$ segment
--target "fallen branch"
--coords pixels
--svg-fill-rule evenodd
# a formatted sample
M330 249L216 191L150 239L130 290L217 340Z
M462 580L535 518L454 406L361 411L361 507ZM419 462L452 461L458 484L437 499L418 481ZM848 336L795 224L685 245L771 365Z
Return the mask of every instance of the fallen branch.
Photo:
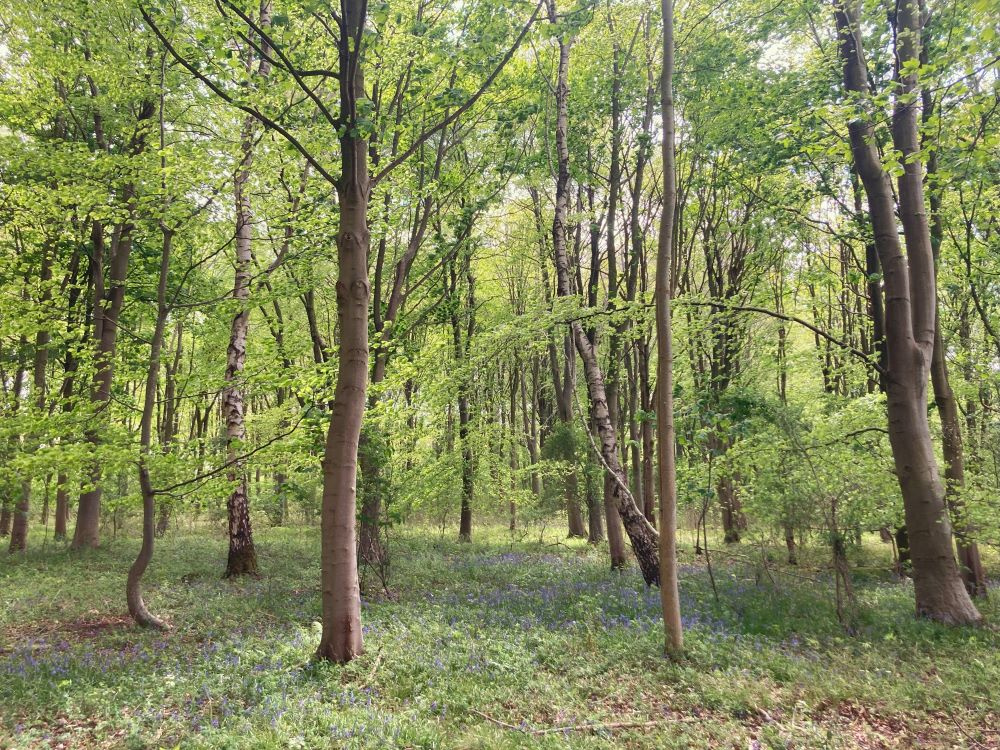
M534 736L575 731L602 731L635 728L643 728L674 723L693 723L703 721L700 717L689 716L681 717L665 717L660 719L594 723L587 723L545 728L530 728L525 725L518 726L498 719L478 710L469 708L469 712L505 729L521 732L530 736Z

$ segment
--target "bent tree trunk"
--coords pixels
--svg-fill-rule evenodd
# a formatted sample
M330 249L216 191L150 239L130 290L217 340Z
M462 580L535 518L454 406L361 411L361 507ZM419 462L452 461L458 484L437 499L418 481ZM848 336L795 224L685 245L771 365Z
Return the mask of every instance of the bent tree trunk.
M920 39L920 13L914 0L907 0L898 7L896 50L901 84L893 114L893 145L902 153L904 169L898 180L899 208L907 252L904 256L898 235L890 177L881 164L874 127L863 110L848 124L853 156L867 196L874 240L884 274L886 327L888 416L890 443L902 495L912 563L917 614L949 624L975 624L981 619L961 580L952 549L951 530L929 428L927 412L927 386L936 326L936 293L933 260L924 201L917 129L916 69L911 67L918 59ZM868 97L868 80L858 22L853 5L840 4L835 8L845 88L860 98Z
M628 489L627 479L619 462L616 432L611 421L604 379L593 343L589 339L581 322L577 320L571 323L571 330L577 350L583 363L589 398L599 439L599 447L603 464L613 480L612 498L631 542L646 585L659 584L658 536L636 504ZM558 164L555 211L552 230L557 276L557 291L560 298L572 295L569 261L566 245L566 235L569 191L568 110L568 73L570 42L561 35L559 41L560 53L556 94L557 113L556 124L556 136ZM549 5L550 22L557 23L554 2Z
M166 623L151 613L145 603L142 595L141 580L152 558L154 548L155 526L155 496L147 463L151 445L154 413L156 402L162 344L168 311L166 299L172 239L173 232L163 224L161 228L163 234L157 293L157 315L150 350L140 428L139 478L143 507L141 548L128 574L126 586L126 598L129 611L138 625L158 629L167 629Z
M365 22L365 4L360 0L342 0L343 19L339 53L341 119L345 122L340 134L341 172L337 185L341 221L337 236L338 278L336 286L340 344L336 385L323 460L323 491L321 515L321 574L322 634L316 657L344 664L363 652L360 610L360 594L355 538L356 491L358 446L365 407L369 357L368 328L370 286L368 276L368 253L370 242L367 215L370 186L367 140L362 134L355 103L365 95L362 68L363 44L355 44L355 39L361 40Z

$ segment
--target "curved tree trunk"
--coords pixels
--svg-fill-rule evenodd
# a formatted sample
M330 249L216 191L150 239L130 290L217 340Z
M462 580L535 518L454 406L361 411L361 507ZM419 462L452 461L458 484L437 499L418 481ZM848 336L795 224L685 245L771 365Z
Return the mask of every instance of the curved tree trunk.
M155 532L155 496L150 477L147 463L152 441L154 411L156 404L162 346L168 312L167 301L167 286L173 233L161 219L162 241L161 258L157 290L157 315L150 347L150 357L147 372L140 431L139 481L143 505L141 548L129 571L126 584L126 598L129 612L139 626L166 630L166 623L151 613L145 603L141 588L141 580L153 556Z
M927 386L936 326L936 296L934 266L924 200L917 126L916 72L910 66L918 60L920 40L920 17L914 0L899 5L896 50L901 84L893 114L893 145L902 153L904 168L898 180L899 210L907 251L905 257L899 242L891 181L879 158L874 128L864 113L848 123L853 156L867 196L876 247L884 273L886 327L889 436L903 499L913 570L917 614L949 624L978 623L981 618L962 583L952 548L951 531L927 418ZM860 28L853 6L841 3L836 10L845 88L861 97L868 97L868 76L861 43Z

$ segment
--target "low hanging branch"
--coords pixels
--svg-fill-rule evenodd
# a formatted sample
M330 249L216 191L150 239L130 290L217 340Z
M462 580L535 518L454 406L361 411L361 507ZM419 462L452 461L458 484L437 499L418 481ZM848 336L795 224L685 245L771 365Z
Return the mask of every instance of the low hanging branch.
M883 375L888 375L887 370L865 352L839 339L815 325L799 317L758 306L734 304L721 300L708 300L676 299L672 303L677 306L710 307L739 312L753 312L800 325L827 341L860 359L868 366ZM572 317L560 318L555 322L566 324L579 320L622 312L625 308L610 310L606 309L592 310ZM636 303L634 307L652 308L654 303Z
M230 467L243 461L295 432L298 427L309 412L305 410L288 430L277 435L252 450L230 459L214 469L198 474L191 478L163 488L152 489L154 495L172 494L173 490L192 484L205 481L223 472Z

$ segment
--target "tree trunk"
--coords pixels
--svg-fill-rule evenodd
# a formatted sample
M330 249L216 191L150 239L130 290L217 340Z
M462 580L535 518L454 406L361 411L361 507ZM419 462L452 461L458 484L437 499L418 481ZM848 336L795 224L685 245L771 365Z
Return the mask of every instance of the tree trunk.
M784 536L787 552L787 561L789 565L798 565L797 552L797 547L795 537L794 528L790 523L786 523L783 528L784 532Z
M589 340L581 322L577 320L570 324L575 344L584 366L589 398L598 435L602 461L614 485L611 498L628 534L647 585L659 584L658 541L656 532L646 520L628 489L627 481L619 460L616 432L611 421L605 383L593 343ZM552 230L557 276L557 291L559 296L567 297L572 294L569 261L566 246L566 235L569 192L568 107L568 78L570 43L560 35L559 44L560 52L556 93L557 110L556 125L556 137L558 164L555 213ZM550 20L554 25L557 21L554 2L550 2L549 9ZM609 541L613 531L608 527Z
M237 305L237 311L231 323L224 388L221 400L223 417L226 424L227 459L230 463L226 479L234 485L227 502L229 549L225 577L258 576L259 572L249 510L248 483L245 468L237 456L245 451L245 400L242 379L245 362L250 310L249 303L252 258L253 218L248 187L254 155L257 124L253 115L244 119L241 137L241 160L234 179L234 194L236 215L235 250L236 254L233 297ZM265 80L270 70L266 41L260 38L261 54L256 75ZM258 25L264 31L270 27L271 0L260 0ZM252 51L246 59L247 72L252 71Z
M138 626L159 629L167 629L166 623L151 613L143 600L141 585L142 578L153 556L155 537L155 496L149 472L148 461L152 440L154 411L156 403L162 345L169 310L167 304L167 288L173 232L166 224L166 217L161 217L162 244L157 291L157 314L151 343L140 427L139 481L143 507L142 524L142 542L140 550L128 573L126 585L126 598L129 611ZM161 126L160 147L163 151L162 101L161 97ZM165 167L165 156L161 156L161 169Z
M26 552L30 507L31 481L27 480L21 483L21 492L13 513L10 536L9 553Z
M472 505L474 494L474 456L470 438L471 413L470 408L471 373L463 371L459 388L458 402L459 424L459 442L461 453L461 481L462 487L460 517L459 542L470 542L472 533ZM460 323L458 306L454 304L452 314L453 336L456 358L461 369L468 365L468 355L475 324L475 308L474 285L471 269L471 259L466 251L463 262L467 285L467 293L465 301L465 316L466 328L464 335ZM457 295L457 277L452 263L451 296Z
M46 369L48 361L50 334L48 328L42 328L35 335L33 370L34 407L39 420L43 419L46 412ZM9 552L24 552L27 547L27 537L30 513L31 478L26 478L22 483L21 498L14 513ZM42 286L39 303L43 308L48 306L51 299L50 283L52 278L51 263L52 248L46 242L43 247L39 280ZM29 450L36 450L41 436L36 434L29 436L30 444Z
M63 472L58 472L57 477L54 530L54 538L57 540L62 540L66 538L68 517L69 501L69 495L67 486L68 480L68 476Z
M132 247L133 222L138 206L136 186L129 182L123 189L122 198L128 214L126 221L116 227L112 238L108 288L105 294L103 279L103 254L104 242L103 227L99 221L93 221L94 256L92 263L92 275L95 281L94 338L96 345L96 368L91 390L91 402L95 415L92 421L107 418L99 415L110 401L119 319L124 301L126 279ZM96 462L91 471L92 486L80 496L72 549L98 546L102 491L100 466ZM154 102L147 99L141 103L134 135L128 149L131 156L138 156L144 151L146 143L146 122L152 118L156 110ZM99 426L87 429L86 439L95 449L101 442Z
M588 480L586 490L586 498L588 513L588 543L592 544L596 544L604 540L605 536L603 523L604 517L604 511L601 502L593 488L593 483Z
M716 487L721 510L721 516L724 534L724 543L729 544L739 543L741 539L741 525L740 518L742 513L733 478L726 476L722 476L717 481Z
M904 169L898 180L899 209L907 250L904 257L898 236L890 177L881 164L873 125L863 113L848 124L853 156L867 196L875 243L884 273L886 327L889 436L903 500L912 561L917 614L949 624L978 623L981 618L964 587L953 553L943 487L940 480L927 418L927 384L934 343L936 299L933 259L924 201L917 129L916 71L909 68L919 59L920 21L915 1L899 5L896 48L901 86L893 113L893 145L902 153ZM836 10L845 88L863 98L868 96L868 77L860 37L860 27L852 6L841 4Z
M984 599L987 595L986 577L977 543L970 538L973 530L963 519L964 505L960 494L965 485L965 466L960 414L957 401L951 387L940 321L940 303L936 297L934 341L931 365L931 379L935 403L941 424L943 457L945 462L945 500L951 513L960 572L967 591L972 597ZM931 183L929 193L931 214L929 231L935 270L939 263L943 229L941 217L941 196L939 187ZM933 115L934 99L928 90L922 89L923 119L928 122ZM928 153L926 174L929 184L937 172L938 153L935 148Z
M340 338L337 379L323 462L322 539L321 564L322 634L316 657L344 664L363 652L360 610L360 594L355 543L356 492L358 443L365 410L369 352L368 337L370 286L368 276L368 253L370 244L367 211L370 188L367 139L361 134L356 103L365 95L362 68L363 45L357 45L365 26L365 4L360 0L342 0L344 33L338 46L339 56L341 117L346 121L340 135L341 173L337 187L341 215L337 238L338 262L337 303Z
M662 118L664 132L662 150L664 179L663 202L658 241L655 293L656 300L657 368L657 433L660 507L659 570L661 605L665 629L665 654L675 658L683 651L683 636L680 608L676 554L676 508L677 504L672 354L671 307L674 285L672 277L673 231L676 195L674 140L673 67L674 53L673 30L673 0L661 0L662 22L663 65L661 79Z

